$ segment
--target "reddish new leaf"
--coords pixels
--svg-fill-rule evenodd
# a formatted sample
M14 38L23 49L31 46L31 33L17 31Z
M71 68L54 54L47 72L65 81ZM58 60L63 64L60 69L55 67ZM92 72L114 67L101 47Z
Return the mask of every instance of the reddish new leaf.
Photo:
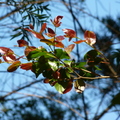
M69 82L67 87L63 92L63 94L65 94L69 92L72 88L73 86L72 82Z
M24 52L26 57L31 51L37 50L36 49L36 47L32 46L28 46L28 48L27 46Z
M86 40L77 40L79 41L75 41L74 43L79 44L83 42L86 42Z
M9 48L4 47L0 47L0 53L4 55L3 56L4 61L10 63L15 61L16 59L16 58L13 51Z
M69 46L65 48L65 50L69 55L70 53L73 49L74 49L75 45L76 44L73 44L69 45Z
M57 16L56 18L55 16L54 22L52 19L51 21L55 27L59 27L61 24L60 20L64 17L62 16Z
M7 69L8 72L13 72L14 71L20 66L21 62L20 61L16 61L11 64L13 65L10 65Z
M31 24L28 26L32 29L34 29L34 26Z
M55 38L57 39L55 40L60 42L65 39L64 36L58 36Z
M24 40L18 40L17 42L20 48L21 47L28 46L28 42Z
M64 48L64 44L61 42L57 41L53 42L55 43L54 46L57 47Z
M92 45L96 43L96 36L94 32L90 31L85 31L84 35L85 41L86 43L92 46Z
M47 24L45 23L43 23L40 31L40 34L44 33L43 32L46 28Z
M50 39L41 39L40 41L45 43L49 45L53 45L54 38Z
M30 29L26 28L23 28L26 30L32 33L36 38L40 39L44 39L44 36L42 34Z
M46 80L45 78L43 82L45 83L49 83L50 81L50 79L46 78Z
M32 63L24 63L20 65L20 68L26 70L32 70Z
M70 29L63 29L63 31L66 35L63 36L70 38L69 39L70 42L71 40L71 39L76 37L76 32L74 30Z
M45 34L49 37L54 37L56 35L54 31L50 28L46 28L48 29L48 33Z
M17 60L16 59L16 58L14 54L4 54L3 57L4 61L8 63L12 63Z
M10 48L4 47L0 47L0 53L3 54L14 54L14 53Z

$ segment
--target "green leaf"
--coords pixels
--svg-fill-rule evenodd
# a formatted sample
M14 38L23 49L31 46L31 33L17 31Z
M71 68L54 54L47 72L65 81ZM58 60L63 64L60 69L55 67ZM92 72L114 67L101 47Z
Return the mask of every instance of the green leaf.
M62 94L65 89L61 84L58 83L57 82L54 86L57 91Z
M46 58L43 56L41 56L38 60L37 62L33 62L32 70L35 74L37 78L41 73L44 73L42 72L49 68L49 66L47 62L48 61L47 58Z
M68 60L70 61L66 60L64 60L64 63L70 66L71 66L72 61Z
M62 94L69 92L72 88L72 83L69 81L59 81L61 82L57 82L54 86L57 91Z
M101 54L95 50L91 50L89 51L85 54L84 59L94 58L93 59L96 57L97 57L97 55Z
M58 68L58 66L56 61L52 61L48 60L48 63L53 71L56 71Z
M27 59L30 60L41 57L42 56L44 56L46 58L55 58L55 56L51 53L47 52L46 49L45 50L44 48L40 50L38 49L35 50L30 52L27 56Z
M70 58L66 51L64 51L61 49L56 49L55 52L55 56L59 59L70 59Z

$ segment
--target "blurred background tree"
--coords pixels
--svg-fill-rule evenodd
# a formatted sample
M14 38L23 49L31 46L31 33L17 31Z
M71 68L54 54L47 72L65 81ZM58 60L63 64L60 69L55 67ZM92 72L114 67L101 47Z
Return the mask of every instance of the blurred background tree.
M38 41L34 40L34 42L29 34L22 28L27 27L31 24L35 25L35 29L39 31L40 27L43 22L48 22L49 25L48 20L59 13L65 17L66 17L65 22L63 20L63 26L70 28L70 27L76 31L78 36L82 36L85 30L90 30L95 32L97 36L97 42L95 47L101 51L106 57L109 60L110 64L102 64L99 66L101 70L97 73L110 76L110 78L93 80L88 80L86 90L81 94L77 93L73 90L65 95L61 95L55 91L52 87L42 82L43 78L44 77L40 76L36 79L34 75L30 72L22 71L18 70L14 73L10 73L6 72L7 64L1 64L0 75L1 84L0 93L0 107L0 119L3 120L105 120L106 118L114 120L120 120L120 107L119 109L120 101L120 82L119 78L120 62L120 47L120 17L119 15L115 17L109 15L101 17L97 14L93 15L87 10L86 0L61 0L57 1L47 0L43 0L39 1L35 0L27 0L23 1L21 0L17 1L13 0L0 1L1 12L0 21L0 38L1 46L9 47L15 50L19 54L21 54L22 49L17 50L17 48L13 46L16 45L16 41L20 39L24 39L29 41L31 45L42 46L38 45ZM76 49L72 55L77 62L83 62L83 56L86 51L84 50L91 50L84 44L80 44L82 45L76 47ZM102 4L99 0L96 5L96 9L99 4L102 6L103 2ZM113 79L112 76L119 76ZM112 115L114 116L112 119ZM95 10L98 11L98 9Z

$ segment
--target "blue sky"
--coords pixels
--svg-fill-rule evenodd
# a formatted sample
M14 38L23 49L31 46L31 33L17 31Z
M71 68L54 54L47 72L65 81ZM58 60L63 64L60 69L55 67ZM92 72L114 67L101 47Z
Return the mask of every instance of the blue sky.
M118 15L120 11L120 5L119 0L86 0L86 2L84 6L85 7L85 11L88 13L93 14L91 15L96 16L96 14L101 17L108 15L109 15L115 18L117 14ZM49 12L53 15L51 16L52 20L55 16L59 15L63 15L64 17L62 21L63 23L60 28L68 28L72 29L73 27L73 23L71 21L72 19L70 15L66 9L59 1L59 0L58 1L58 2L49 8L51 8L51 12ZM83 26L87 28L89 29L87 30L94 30L98 29L100 25L98 21L94 20L93 22L93 19L86 15L86 17L82 16L84 17L78 18L80 19ZM9 39L5 40L7 39L2 39L1 45L9 46L12 47L17 44L16 41L17 40L9 41ZM104 116L101 120L108 120L110 117L110 120L113 120L118 117L115 114L111 113L109 114ZM8 79L8 82L9 80L10 75L8 73L7 77L6 75L2 76L5 78L3 79ZM81 50L82 48L84 52L84 49L88 48L88 46L85 46L81 45ZM3 65L1 66L2 70L5 70L6 68L7 67ZM13 75L13 78L15 82L15 84L19 84L16 81L16 76L15 79ZM81 38L83 38L83 35L78 36ZM37 42L35 39L34 43L37 44ZM58 31L61 35L61 31L58 30ZM30 79L31 78L27 78L29 82ZM8 83L7 81L7 83L9 87L9 82ZM28 73L24 71L22 71L25 73ZM19 54L21 50L22 51L21 49L18 54ZM50 25L51 27L51 24L47 24ZM23 77L22 74L21 77ZM94 27L93 25L94 22ZM22 79L21 82L22 84ZM11 91L11 86L10 89ZM53 89L52 87L51 89ZM11 44L8 44L9 43ZM7 89L8 91L8 88Z

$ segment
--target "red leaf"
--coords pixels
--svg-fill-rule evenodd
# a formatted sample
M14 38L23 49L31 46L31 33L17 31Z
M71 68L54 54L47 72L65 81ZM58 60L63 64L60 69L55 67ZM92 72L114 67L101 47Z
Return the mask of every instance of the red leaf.
M46 80L45 78L43 82L45 83L49 83L50 81L50 79L46 78Z
M73 43L79 44L83 42L86 42L86 40L78 40L80 41L76 41Z
M36 38L40 39L44 39L44 36L42 34L35 31L31 30L27 28L23 28L26 30L32 33Z
M46 28L47 24L45 23L43 23L40 31L40 34L44 33L43 32Z
M87 43L92 46L92 45L96 43L96 36L94 32L90 31L85 31L84 36L84 37L86 41L86 43Z
M4 54L3 57L4 61L8 63L12 63L17 60L16 59L16 58L14 54Z
M24 63L20 65L20 68L26 70L32 70L32 63Z
M56 35L54 31L50 28L46 28L48 29L48 33L45 34L49 37L54 37Z
M31 24L28 26L32 29L34 29L34 26Z
M14 54L14 52L9 48L4 47L0 47L0 53L3 54Z
M62 42L56 41L55 40L55 45L53 46L57 47L64 48L64 44Z
M16 61L11 65L7 68L8 73L9 72L13 72L14 71L20 66L21 62L20 61Z
M20 47L28 46L28 42L24 40L19 40L17 41L19 46Z
M73 86L72 82L69 82L67 87L63 92L63 94L65 94L69 92L72 88Z
M58 16L54 18L54 22L52 19L51 21L55 27L59 27L61 24L60 20L64 17L62 16Z
M57 39L55 40L60 42L65 39L64 36L58 36L55 38Z
M31 51L37 50L36 49L36 47L32 46L28 46L28 48L27 46L24 52L26 57Z
M16 58L13 51L9 48L4 47L0 47L0 53L4 55L3 56L4 61L10 63L15 61L16 59Z
M63 36L70 38L69 39L70 42L71 40L71 39L76 37L76 32L74 30L70 29L63 29L63 31L66 35Z
M74 49L75 45L76 44L73 44L69 45L69 46L65 48L65 50L68 54Z

